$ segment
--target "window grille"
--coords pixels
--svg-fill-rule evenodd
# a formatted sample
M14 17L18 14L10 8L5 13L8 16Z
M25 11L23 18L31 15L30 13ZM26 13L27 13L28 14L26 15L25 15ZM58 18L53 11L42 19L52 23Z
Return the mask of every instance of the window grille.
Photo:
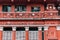
M3 31L3 40L12 40L12 31Z
M29 40L38 40L38 28L34 27L36 28L32 27L30 27L29 30Z
M23 27L19 28L19 26L16 30L16 40L25 40L25 28Z
M16 31L16 40L25 40L25 31Z
M4 27L3 30L3 40L12 40L12 27Z
M29 40L38 40L38 31L29 31Z
M16 5L15 8L15 12L21 12L26 11L26 6L24 5Z

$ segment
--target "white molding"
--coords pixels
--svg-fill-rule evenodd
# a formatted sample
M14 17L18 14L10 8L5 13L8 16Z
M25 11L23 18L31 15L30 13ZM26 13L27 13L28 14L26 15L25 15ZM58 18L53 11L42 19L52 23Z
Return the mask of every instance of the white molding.
M60 30L60 26L56 26L56 30Z
M28 31L29 29L29 27L25 27L25 30Z
M39 20L44 19L42 20L47 19L60 19L60 18L0 18L0 20Z
M44 18L42 18L0 18L0 20L40 20Z
M13 31L16 31L16 27L12 27Z
M39 29L37 30L41 31L42 27L43 26L37 28Z
M0 31L3 31L3 27L0 27Z
M49 26L44 26L44 30L48 30Z
M25 27L32 26L37 27L35 26L39 27L37 26L43 26L45 25L0 25L0 26L5 27L3 26L8 27L6 26L13 27L20 27L18 26L22 27L21 26Z
M59 12L57 11L43 11L46 12Z

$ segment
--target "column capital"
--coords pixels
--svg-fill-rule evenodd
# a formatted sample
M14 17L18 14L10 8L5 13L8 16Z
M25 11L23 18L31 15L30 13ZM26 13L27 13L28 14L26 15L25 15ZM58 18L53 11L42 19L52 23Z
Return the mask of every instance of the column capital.
M60 26L56 26L56 30L60 30Z
M44 30L48 30L49 26L45 26L44 29Z
M29 27L25 27L25 30L28 31L29 29Z
M16 31L16 27L12 27L13 31Z
M3 27L0 27L0 31L3 31Z
M38 30L41 31L42 27L38 27Z

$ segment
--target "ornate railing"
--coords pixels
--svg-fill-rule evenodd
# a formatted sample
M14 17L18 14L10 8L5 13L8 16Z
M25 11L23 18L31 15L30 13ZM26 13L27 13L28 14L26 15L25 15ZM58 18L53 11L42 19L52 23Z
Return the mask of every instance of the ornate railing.
M42 18L43 16L43 12L28 12L30 13L22 12L3 12L1 13L0 14L0 19L31 19L38 18Z
M45 11L44 16L45 19L60 19L60 16L58 15L58 11Z
M29 20L35 20L48 19L60 19L60 16L58 15L58 11L43 11L41 12L0 12L0 20L19 20L17 19L22 20L26 20L24 19Z

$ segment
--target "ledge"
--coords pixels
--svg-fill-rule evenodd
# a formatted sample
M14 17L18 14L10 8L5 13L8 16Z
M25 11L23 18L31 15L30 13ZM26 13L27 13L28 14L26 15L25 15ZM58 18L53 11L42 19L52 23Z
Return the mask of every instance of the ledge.
M0 18L0 20L42 20L42 18Z
M0 25L0 27L5 27L3 26L8 27L6 26L11 27L29 27L34 26L34 27L38 26L36 27L43 26L45 25Z
M51 37L53 38L48 38L48 40L57 40L56 36L55 38Z
M60 20L60 18L0 18L0 20Z

